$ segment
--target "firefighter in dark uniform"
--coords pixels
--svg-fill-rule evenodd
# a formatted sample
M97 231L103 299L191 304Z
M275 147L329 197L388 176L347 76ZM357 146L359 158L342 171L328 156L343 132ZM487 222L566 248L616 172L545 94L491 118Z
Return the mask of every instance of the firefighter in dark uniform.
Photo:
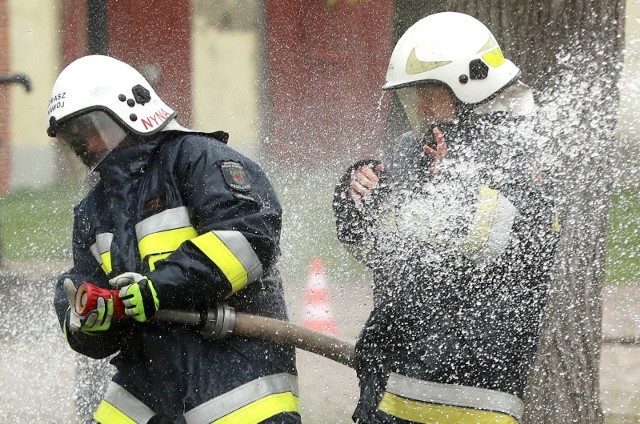
M336 188L334 206L339 240L360 260L373 270L374 307L356 345L357 365L361 394L353 419L361 423L518 423L523 410L522 399L528 372L533 361L558 230L551 194L536 172L532 119L535 107L530 89L519 81L520 70L504 57L493 35L483 24L468 15L446 12L422 18L401 37L392 54L384 89L396 91L413 129L383 151L382 160L364 160L351 167Z
M93 55L78 59L63 70L54 86L48 112L48 134L70 148L90 168L96 170L100 179L74 210L73 253L74 267L60 277L55 292L55 307L66 338L72 349L91 358L102 358L117 353L111 362L117 370L93 418L100 423L300 423L294 348L231 335L221 340L204 340L197 328L153 320L157 311L165 309L206 311L222 300L238 311L287 320L282 283L276 265L281 225L281 207L272 186L258 165L227 146L225 132L208 134L191 131L176 123L176 113L158 97L147 81L133 67L107 56ZM118 294L125 308L124 318L114 319L115 296L99 296L92 310L80 313L72 306L79 286L83 281Z

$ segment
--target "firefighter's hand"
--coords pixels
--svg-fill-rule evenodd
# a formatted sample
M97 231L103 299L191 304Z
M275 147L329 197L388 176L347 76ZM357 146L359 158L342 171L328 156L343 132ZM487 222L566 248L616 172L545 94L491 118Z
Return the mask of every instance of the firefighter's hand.
M71 331L81 331L87 333L95 333L107 331L110 327L111 322L114 309L114 299L106 299L102 297L98 297L95 308L82 316L77 313L75 309L75 302L77 289L71 279L64 279L63 287L67 296L70 306L69 311L69 327Z
M119 297L124 305L126 314L132 318L140 322L146 322L153 318L159 307L159 300L155 288L150 280L146 277L140 274L132 272L126 272L112 279L108 282L116 288L120 288Z
M363 197L369 194L378 187L380 178L384 168L383 164L379 164L372 168L367 165L362 165L354 170L348 185L347 192L348 194L354 202L359 203Z
M444 139L444 136L440 129L434 126L433 131L436 141L436 145L435 149L426 144L423 147L424 152L428 155L433 159L432 165L430 166L429 170L432 174L437 172L437 164L441 163L447 154L447 145Z

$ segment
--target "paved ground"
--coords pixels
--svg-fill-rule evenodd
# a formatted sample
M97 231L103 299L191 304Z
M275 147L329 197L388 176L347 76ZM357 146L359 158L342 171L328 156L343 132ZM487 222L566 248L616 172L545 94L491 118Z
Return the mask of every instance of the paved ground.
M611 423L640 423L640 346L603 345L600 366L601 378L600 382L602 403L605 413L611 417ZM603 335L611 337L640 336L640 289L636 286L607 287L603 293L604 304L603 315Z
M65 346L48 302L37 307L48 312L43 322L27 324L32 319L27 309L34 306L23 299L16 301L17 296L42 294L49 290L47 282L34 279L44 271L35 265L33 272L12 277L12 288L0 283L0 303L5 311L8 304L13 306L0 317L0 423L34 423L53 424L74 423L71 390L74 374L75 355ZM351 413L356 404L358 389L354 371L342 365L306 352L298 351L302 415L306 424L349 423ZM601 372L602 403L607 414L619 416L606 422L619 424L640 422L636 417L640 415L640 347L603 346ZM354 341L371 306L371 298L366 282L348 290L338 290L339 285L328 282L332 301L329 306L343 340ZM625 287L605 289L604 333L611 336L640 335L640 289ZM299 323L303 321L305 309L303 302L305 285L301 284L288 291L289 308L292 320ZM42 289L26 289L22 286L35 285Z

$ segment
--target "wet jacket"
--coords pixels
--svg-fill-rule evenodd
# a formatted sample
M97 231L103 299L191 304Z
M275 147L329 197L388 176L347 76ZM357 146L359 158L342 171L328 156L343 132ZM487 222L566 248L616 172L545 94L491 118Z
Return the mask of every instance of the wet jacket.
M76 351L93 358L101 358L119 352L111 362L117 369L107 400L127 398L136 408L141 423L156 414L167 422L213 422L234 413L250 418L247 422L299 422L294 348L233 336L220 341L204 340L196 328L158 322L140 323L127 319L114 322L108 332L96 335L68 331L67 303L61 282L69 277L77 284L86 281L109 289L108 279L130 270L146 275L155 285L161 309L204 310L223 300L238 311L287 320L281 277L276 267L279 250L281 207L272 186L259 166L210 135L166 130L151 140L112 151L98 167L99 181L75 209L73 240L74 267L60 277L55 294L56 311L70 346ZM108 413L101 423L109 423ZM227 134L217 133L219 139Z
M362 164L374 167L380 162L374 160L359 162L350 169L337 186L334 201L338 237L355 256L373 270L374 307L356 345L361 396L353 418L368 423L423 422L425 415L439 422L459 422L454 418L437 417L442 411L433 412L432 404L498 411L501 416L484 418L468 415L470 422L513 422L499 419L519 419L527 372L533 360L556 240L553 203L546 188L529 165L527 147L520 149L508 135L452 126L442 128L448 145L448 155L435 174L429 172L430 158L423 153L424 140L417 140L412 133L404 134L383 157L385 169L378 188L360 203L354 202L346 193L351 171ZM477 399L486 399L488 404L475 404Z

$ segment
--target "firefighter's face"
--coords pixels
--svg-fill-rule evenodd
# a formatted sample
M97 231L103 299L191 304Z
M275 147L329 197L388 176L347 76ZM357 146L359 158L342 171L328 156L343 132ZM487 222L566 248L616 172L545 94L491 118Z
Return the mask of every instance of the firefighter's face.
M426 122L441 123L449 123L453 121L456 115L456 104L455 99L449 90L444 86L437 84L430 84L417 87L417 112L422 115Z

